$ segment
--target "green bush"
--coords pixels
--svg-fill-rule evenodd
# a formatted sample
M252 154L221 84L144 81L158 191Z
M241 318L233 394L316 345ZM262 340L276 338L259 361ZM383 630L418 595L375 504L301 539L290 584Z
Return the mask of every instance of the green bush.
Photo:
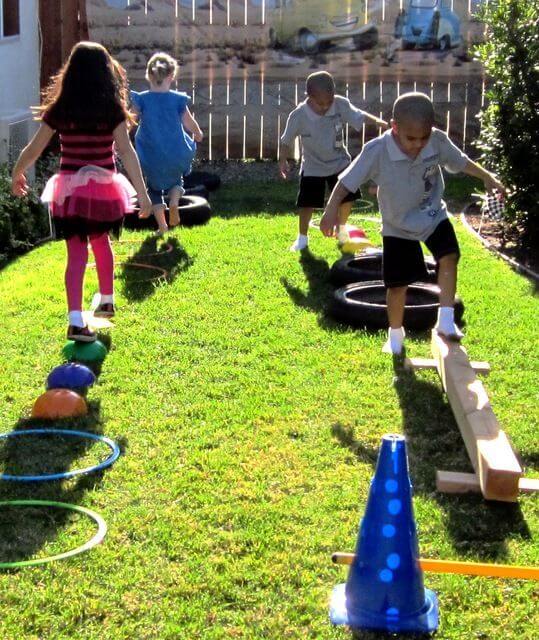
M27 198L17 198L11 194L11 180L7 166L3 165L0 169L0 267L15 255L23 253L31 248L39 240L49 235L49 222L47 210L40 202L33 190Z
M539 245L539 11L539 3L528 0L492 0L484 5L480 15L487 25L488 32L485 42L476 48L476 52L483 63L489 80L489 87L487 92L488 106L482 115L482 129L478 143L483 162L498 174L511 193L506 203L505 221L509 227L518 232L521 247L528 252L534 251Z

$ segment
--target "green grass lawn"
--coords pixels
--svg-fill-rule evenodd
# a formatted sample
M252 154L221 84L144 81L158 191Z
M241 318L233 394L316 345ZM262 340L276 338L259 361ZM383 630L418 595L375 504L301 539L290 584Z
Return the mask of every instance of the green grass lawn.
M178 231L172 237L172 252L145 233L125 233L116 251L119 262L150 261L171 270L168 282L143 282L153 271L118 265L118 315L98 384L89 391L90 416L66 425L106 434L121 443L124 455L104 474L65 482L22 486L0 485L0 500L32 498L72 502L100 512L110 528L103 545L77 558L33 568L0 572L0 637L4 640L88 640L345 639L351 634L328 623L328 598L334 585L346 579L346 568L331 566L331 551L353 551L382 434L390 431L407 434L420 548L424 557L539 565L538 496L521 496L518 505L487 503L478 496L446 496L435 493L435 469L471 471L461 437L434 372L395 376L391 359L381 353L383 334L351 330L333 322L324 312L332 292L326 275L339 254L334 243L313 230L310 253L302 258L286 250L296 234L296 221L291 212L295 186L263 183L223 187L213 200L214 217L206 226ZM493 371L485 383L495 411L531 477L539 477L537 320L539 305L531 284L485 250L456 222L463 253L459 290L466 306L466 346L472 360L489 360ZM60 362L65 330L63 278L64 246L49 242L0 270L1 381L2 432L37 422L26 420L50 370ZM539 590L536 583L426 574L424 583L437 592L442 614L438 638L465 640L537 639ZM40 510L0 509L0 561L53 554L83 543L95 530L84 518ZM64 469L91 463L107 455L103 445L51 440L50 445L19 439L0 448L1 470ZM430 340L426 333L409 339L408 355L428 357ZM87 277L87 301L97 286L94 270ZM364 223L371 238L379 240L377 223ZM358 634L358 638L383 638L381 634Z

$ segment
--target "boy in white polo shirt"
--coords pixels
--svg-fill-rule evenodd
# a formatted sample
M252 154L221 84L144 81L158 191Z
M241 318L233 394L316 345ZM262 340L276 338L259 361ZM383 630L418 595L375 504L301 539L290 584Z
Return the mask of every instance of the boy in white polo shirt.
M281 141L279 168L281 177L287 179L289 171L288 159L292 154L292 147L296 137L301 137L302 155L300 171L300 183L296 206L299 214L299 236L290 248L293 251L304 250L308 245L308 229L314 208L324 208L326 184L331 191L337 182L339 173L349 165L351 157L343 141L344 126L348 124L358 131L362 128L365 118L369 118L379 125L387 128L387 123L353 106L347 98L335 94L335 85L332 75L324 71L311 74L306 81L306 89L307 99L296 107L289 115ZM353 201L361 196L357 189L355 193L348 193L340 204L339 219L341 225L345 223L349 215Z
M444 184L441 167L453 172L462 172L482 179L488 191L497 190L504 193L505 189L496 177L471 160L451 142L445 133L434 128L434 110L430 97L420 93L408 93L399 97L394 104L390 130L367 144L360 154L342 174L330 197L320 224L321 231L329 237L338 223L338 208L345 197L370 179L378 185L378 200L382 217L383 253L383 276L387 291L389 334L383 351L399 355L403 350L404 331L402 326L407 286L413 282L426 279L426 272L420 241L426 244L439 265L440 306L436 330L447 339L459 340L463 335L455 324L453 309L457 278L457 265L460 254L458 243L453 227L448 218L446 205L442 199Z

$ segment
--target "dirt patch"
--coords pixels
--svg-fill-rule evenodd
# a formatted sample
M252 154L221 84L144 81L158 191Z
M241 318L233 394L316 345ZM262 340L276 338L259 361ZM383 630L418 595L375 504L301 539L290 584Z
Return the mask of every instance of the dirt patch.
M484 240L495 250L508 257L535 273L539 273L539 256L530 252L526 252L520 247L518 229L511 229L498 220L493 220L482 216L478 205L470 205L464 209L466 221L480 236Z

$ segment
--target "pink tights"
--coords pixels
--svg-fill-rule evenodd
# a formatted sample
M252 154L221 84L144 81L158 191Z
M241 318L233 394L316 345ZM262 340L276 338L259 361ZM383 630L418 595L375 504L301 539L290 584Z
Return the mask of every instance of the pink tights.
M67 263L65 277L68 307L68 311L82 311L83 286L84 277L88 259L88 240L83 240L78 236L73 236L66 240L67 252ZM100 293L104 295L113 295L114 258L108 233L98 235L90 235L89 240L95 257Z

